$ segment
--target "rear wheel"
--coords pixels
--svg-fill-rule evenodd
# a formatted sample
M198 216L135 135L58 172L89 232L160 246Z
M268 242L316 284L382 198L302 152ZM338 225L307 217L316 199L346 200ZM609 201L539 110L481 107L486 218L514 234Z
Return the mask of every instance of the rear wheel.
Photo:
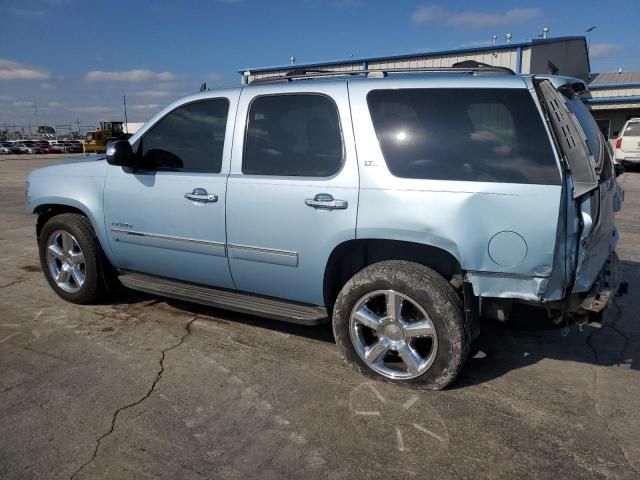
M90 223L86 217L76 214L61 214L50 219L42 228L39 239L39 250L42 269L48 282L56 293L62 298L73 303L83 304L92 303L105 295L106 291L101 270L100 258L101 252Z
M469 342L464 321L462 304L458 294L446 280L434 271L422 265L404 261L385 261L371 265L358 273L347 282L341 291L334 306L333 321L334 333L346 362L364 374L387 381L407 383L422 388L443 389L456 378L466 360L469 348Z

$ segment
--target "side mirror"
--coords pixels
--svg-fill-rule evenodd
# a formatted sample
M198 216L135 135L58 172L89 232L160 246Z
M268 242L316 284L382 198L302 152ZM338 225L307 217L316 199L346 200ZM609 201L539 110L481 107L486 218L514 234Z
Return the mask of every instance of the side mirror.
M625 169L623 165L621 164L614 164L614 168L615 176L617 177L621 175L625 172Z
M117 141L111 142L107 145L106 156L106 160L110 165L126 167L133 167L135 158L131 144L126 140L119 140Z

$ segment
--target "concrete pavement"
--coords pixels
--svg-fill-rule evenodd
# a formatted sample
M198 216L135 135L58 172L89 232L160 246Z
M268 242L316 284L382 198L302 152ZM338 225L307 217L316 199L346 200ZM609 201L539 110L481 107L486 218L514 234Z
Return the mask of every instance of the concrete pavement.
M168 478L278 479L283 478L518 478L640 479L640 267L640 173L628 172L620 180L627 193L624 208L618 217L625 279L630 282L630 295L616 299L601 328L591 325L552 328L538 316L522 315L509 325L484 324L477 355L470 359L459 381L446 392L421 392L366 379L342 364L329 327L307 328L125 292L104 305L78 306L63 302L48 287L39 266L32 216L24 213L24 179L29 170L52 162L45 157L0 157L0 478Z

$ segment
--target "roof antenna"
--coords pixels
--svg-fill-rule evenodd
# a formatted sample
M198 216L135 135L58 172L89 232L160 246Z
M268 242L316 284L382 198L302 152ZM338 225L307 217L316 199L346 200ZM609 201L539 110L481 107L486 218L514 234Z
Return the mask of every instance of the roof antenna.
M496 45L497 39L497 35L493 35L492 38L492 44L495 45Z
M296 59L294 55L291 55L290 58L290 64L293 65L295 64Z
M506 33L505 36L506 41L509 43L511 42L512 38L512 34L510 33Z
M548 39L548 35L550 31L550 29L548 27L544 27L543 30L542 35L542 39Z
M208 90L207 85L206 83L202 83L199 90L201 92L206 91Z

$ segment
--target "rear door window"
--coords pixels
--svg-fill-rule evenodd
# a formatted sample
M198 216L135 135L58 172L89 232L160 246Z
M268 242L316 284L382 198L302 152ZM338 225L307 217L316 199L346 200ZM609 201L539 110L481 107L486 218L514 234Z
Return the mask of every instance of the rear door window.
M612 162L606 141L596 120L580 98L579 97L571 99L567 99L566 102L569 109L577 118L584 132L589 149L594 158L596 171L601 180L611 177L613 171Z
M327 177L337 173L342 165L343 149L340 124L336 104L328 96L317 94L283 94L260 96L252 101L249 112L243 163L243 174L252 175Z
M590 148L596 148L597 139L592 135L589 141L587 132L592 130L585 116L581 115L585 123L586 131L577 116L572 110L578 111L577 106L582 104L569 104L572 100L567 98L556 89L548 79L536 80L536 88L548 120L552 128L566 164L571 175L573 186L573 197L577 198L584 194L593 190L598 187L598 178L597 165L603 166L603 156L599 150L597 159L592 152Z
M386 163L393 176L407 178L534 184L560 184L559 169L543 121L530 93L526 90L500 89L401 89L397 90L373 90L366 96L376 134Z

